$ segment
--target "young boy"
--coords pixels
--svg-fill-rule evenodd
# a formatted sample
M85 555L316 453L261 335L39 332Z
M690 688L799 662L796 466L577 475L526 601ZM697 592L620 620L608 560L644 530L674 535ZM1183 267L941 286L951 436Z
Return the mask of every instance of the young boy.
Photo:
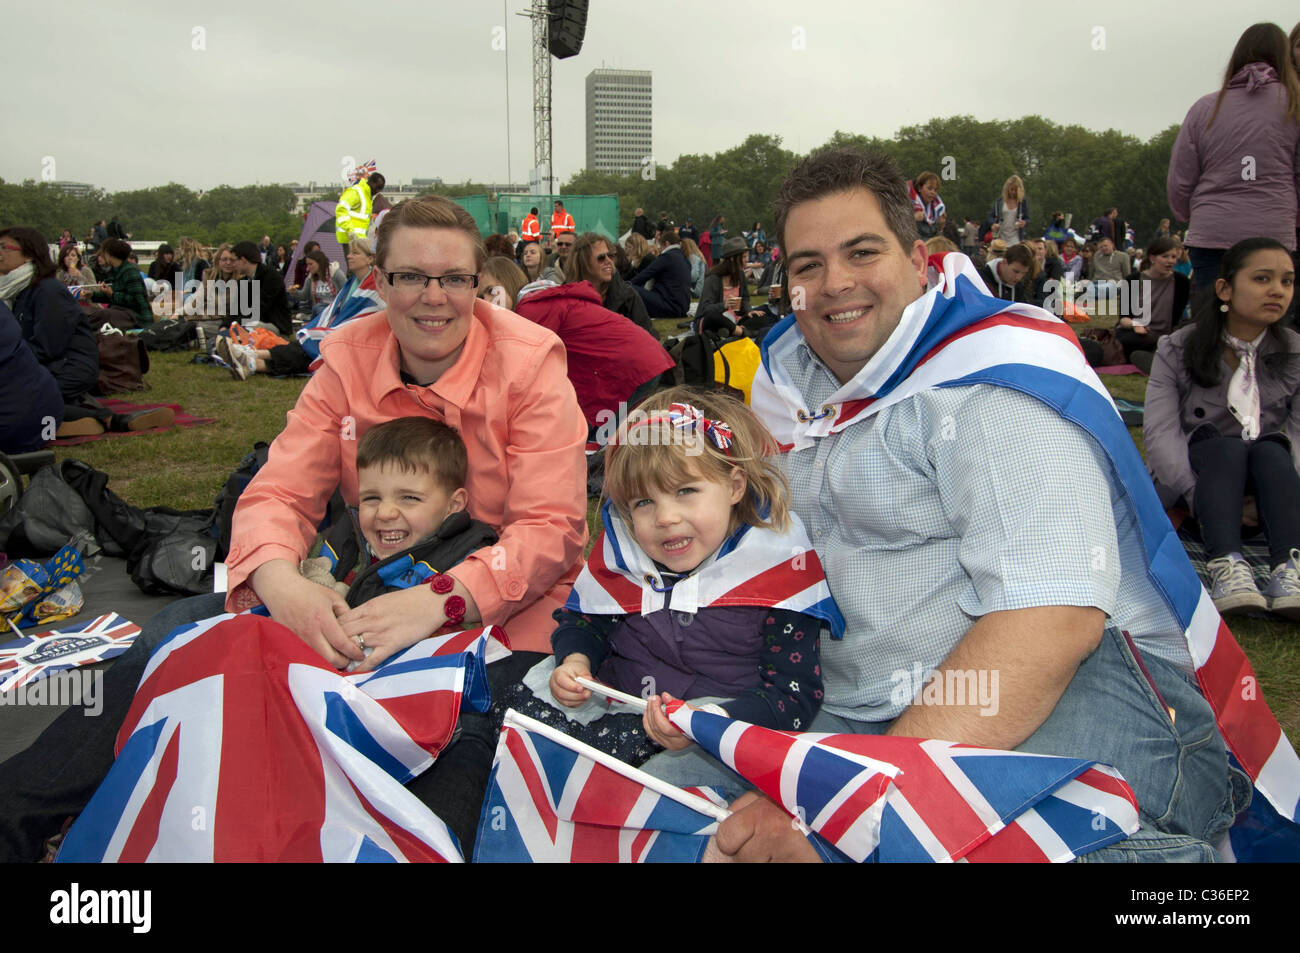
M367 432L357 445L358 499L354 525L341 522L325 535L319 558L304 560L301 569L306 578L338 588L353 608L383 593L422 584L457 564L474 551L497 543L497 535L489 526L468 517L466 482L468 465L465 446L455 428L424 417L404 417L378 425Z

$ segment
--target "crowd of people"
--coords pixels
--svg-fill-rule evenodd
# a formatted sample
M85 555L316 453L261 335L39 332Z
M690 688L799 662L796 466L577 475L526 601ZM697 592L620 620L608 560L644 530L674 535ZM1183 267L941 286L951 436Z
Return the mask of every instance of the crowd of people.
M705 857L748 860L826 859L781 810L687 740L663 715L678 700L781 730L889 734L1083 758L1116 767L1137 795L1140 828L1091 859L1212 861L1263 766L1230 761L1228 749L1263 716L1226 717L1207 701L1208 665L1190 646L1192 564L1169 558L1164 508L1182 506L1199 521L1219 612L1266 611L1300 621L1300 336L1284 325L1294 298L1300 147L1300 32L1259 23L1237 41L1221 89L1193 105L1175 147L1167 184L1172 211L1190 226L1182 238L1163 219L1141 250L1115 207L1078 235L1058 212L1037 238L1024 182L1012 174L981 220L950 218L931 171L908 180L882 152L836 148L801 160L779 188L771 234L759 222L733 235L720 214L704 230L638 209L622 240L583 231L557 200L545 230L535 206L515 233L484 237L461 205L432 195L394 205L369 231L347 225L346 279L318 249L303 249L303 274L285 285L292 249L247 241L207 252L184 240L162 267L196 282L199 308L224 307L241 279L254 283L267 347L235 316L217 347L234 374L311 372L312 376L235 513L226 592L178 601L152 619L104 678L103 715L90 727L70 711L0 772L0 857L27 860L87 801L112 764L114 739L153 648L178 625L260 605L335 668L366 671L446 626L505 625L514 652L487 668L491 692L681 786L710 785L734 801ZM42 407L71 409L93 378L93 333L69 286L149 322L154 313L127 241L106 234L94 253L110 274L90 281L71 241L54 261L39 232L0 229L0 348ZM1041 309L1075 282L1125 282L1140 275L1141 307L1118 315L1114 335L1125 356L1151 367L1144 431L1149 475L1081 351ZM302 563L334 490L358 510L357 542L369 565L445 543L441 569L418 585L390 584L358 600L312 578ZM689 316L694 298L694 333L763 336L762 364L748 405L716 392L660 387L672 363L651 321ZM462 712L458 737L408 788L472 850L500 714ZM1000 672L1000 711L898 696L897 672ZM614 434L605 444L600 582L585 564L588 444L612 417ZM645 715L590 731L591 676L629 692L657 685ZM765 554L816 552L796 597L760 574ZM1276 147L1247 189L1221 142L1257 140ZM1242 555L1243 537L1263 534L1271 559L1262 591ZM358 176L355 200L372 215L377 172ZM1236 674L1245 658L1215 622L1219 651ZM291 295L309 320L293 331ZM986 318L1008 312L1026 320L989 324ZM1070 382L1067 400L1046 380Z

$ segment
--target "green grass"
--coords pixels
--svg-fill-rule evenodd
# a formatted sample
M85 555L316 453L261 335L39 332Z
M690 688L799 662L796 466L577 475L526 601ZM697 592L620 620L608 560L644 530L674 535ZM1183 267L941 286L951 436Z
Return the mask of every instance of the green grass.
M260 375L243 382L234 380L224 369L190 363L194 352L151 355L150 391L121 397L136 402L178 403L194 416L216 417L216 423L149 435L104 440L56 450L58 459L79 459L110 475L109 487L131 504L143 507L162 505L183 509L210 507L217 490L257 440L271 441L284 426L285 418L307 379L274 380ZM1263 693L1290 738L1300 739L1300 631L1293 623L1261 619L1235 619L1231 628L1252 661ZM1102 378L1113 396L1138 401L1144 400L1146 377L1134 375ZM596 501L589 501L588 522L594 540L599 524ZM678 333L674 319L655 321L661 337ZM1140 451L1142 447L1140 430L1130 430Z

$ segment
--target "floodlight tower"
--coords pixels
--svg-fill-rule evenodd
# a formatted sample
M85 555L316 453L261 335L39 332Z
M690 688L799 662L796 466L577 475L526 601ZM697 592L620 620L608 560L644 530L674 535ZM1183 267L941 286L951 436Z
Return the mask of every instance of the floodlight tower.
M551 57L564 58L576 55L581 49L586 24L587 0L532 0L532 6L519 14L532 20L533 115L534 131L534 171L536 179L532 190L537 194L551 194L555 191L552 164Z

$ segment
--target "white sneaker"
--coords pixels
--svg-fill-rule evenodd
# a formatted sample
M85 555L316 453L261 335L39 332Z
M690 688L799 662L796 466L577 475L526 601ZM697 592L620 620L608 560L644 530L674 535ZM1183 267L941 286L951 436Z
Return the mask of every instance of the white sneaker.
M1300 550L1292 549L1286 562L1273 568L1270 580L1263 593L1268 602L1268 610L1293 620L1300 621Z
M1211 560L1206 564L1212 579L1211 596L1219 613L1224 614L1253 610L1265 610L1268 605L1266 599L1258 590L1250 564L1238 553L1232 553L1226 556Z
M247 380L255 371L255 363L256 359L252 349L233 343L228 336L223 336L218 339L214 349L216 354L227 366L234 378L238 380Z

